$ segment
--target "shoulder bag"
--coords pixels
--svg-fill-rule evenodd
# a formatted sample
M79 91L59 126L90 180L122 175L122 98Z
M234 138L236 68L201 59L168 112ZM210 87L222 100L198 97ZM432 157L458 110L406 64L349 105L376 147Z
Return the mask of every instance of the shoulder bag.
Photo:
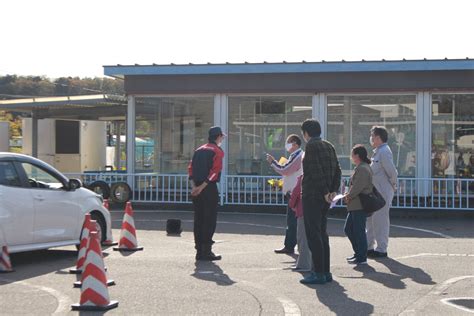
M359 196L362 206L363 210L372 215L372 213L379 210L385 206L386 202L382 196L378 191L374 185L373 187L373 191L370 193L366 194L360 193Z

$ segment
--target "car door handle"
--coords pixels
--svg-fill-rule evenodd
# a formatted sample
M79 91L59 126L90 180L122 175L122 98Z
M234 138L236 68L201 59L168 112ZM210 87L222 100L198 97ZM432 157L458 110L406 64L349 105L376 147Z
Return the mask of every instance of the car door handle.
M41 196L35 196L34 199L39 201L43 201L45 198Z

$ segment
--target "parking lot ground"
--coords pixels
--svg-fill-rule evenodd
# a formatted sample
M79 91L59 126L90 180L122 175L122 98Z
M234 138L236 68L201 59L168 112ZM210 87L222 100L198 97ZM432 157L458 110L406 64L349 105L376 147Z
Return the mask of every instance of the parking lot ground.
M119 306L106 314L193 315L363 315L371 314L396 315L458 315L474 313L474 222L470 219L392 219L389 258L368 261L369 265L358 268L345 263L345 257L352 254L349 242L343 234L343 218L331 218L328 223L331 247L331 265L334 281L323 285L304 286L299 283L303 275L290 269L295 260L294 256L274 254L273 249L282 247L285 217L281 215L219 213L214 250L223 256L223 260L212 263L195 261L192 228L192 212L143 210L134 212L138 242L145 250L125 255L105 248L108 279L115 279L116 285L108 288L111 299L119 301ZM77 276L67 273L75 264L77 253L73 246L50 250L17 254L10 256L16 272L0 275L0 314L72 314L70 304L79 302L80 290L72 287ZM180 218L184 229L180 237L167 236L165 230L167 218ZM114 237L118 239L123 211L113 211Z

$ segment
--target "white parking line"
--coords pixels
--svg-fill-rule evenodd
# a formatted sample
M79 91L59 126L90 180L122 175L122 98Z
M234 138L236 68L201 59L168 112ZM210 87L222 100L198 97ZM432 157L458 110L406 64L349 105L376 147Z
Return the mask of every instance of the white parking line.
M8 282L12 284L18 284L43 291L48 293L54 297L58 301L58 305L56 309L53 313L53 315L62 315L69 312L72 302L68 296L64 295L60 292L52 288L36 285L31 284L25 281L13 280L4 278L0 276L0 280Z
M394 225L389 226L397 228L417 231L431 234L448 239L454 238L453 237L445 234L430 230L413 227L408 226ZM216 223L225 224L244 225L257 227L261 227L281 229L286 229L286 227L270 225L250 223L234 222L219 221ZM135 220L135 222L165 222L168 220L158 220L149 219L145 220ZM345 221L345 219L333 218L327 218L330 220L341 221ZM193 220L180 220L183 222L193 222ZM113 220L113 222L122 222L122 220Z
M301 311L298 305L292 301L288 299L284 298L278 297L278 301L280 302L283 307L285 314L285 316L297 316L301 315Z
M444 253L446 254L440 253L420 253L418 254L410 255L394 258L394 260L405 259L418 257L431 256L453 257L474 257L474 254L450 254Z
M456 300L474 300L474 297L456 297L454 298L449 298L441 299L441 302L445 304L470 313L474 313L474 310L466 307L460 306L449 301Z

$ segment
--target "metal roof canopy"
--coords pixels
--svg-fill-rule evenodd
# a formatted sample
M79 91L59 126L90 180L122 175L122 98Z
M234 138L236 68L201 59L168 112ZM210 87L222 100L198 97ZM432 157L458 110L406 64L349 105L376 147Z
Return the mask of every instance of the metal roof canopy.
M104 66L104 75L122 79L126 76L155 75L198 75L241 74L306 73L377 72L431 71L464 70L474 70L474 59L465 59L413 60L349 61L294 62L287 62L271 63L267 62L259 63L232 63L214 64L210 63L204 64L170 64L160 65L156 64L148 65L108 65Z
M127 99L125 96L101 94L95 95L64 96L56 97L42 97L8 100L0 100L0 110L28 113L30 114L35 113L35 117L39 119L54 118L81 120L101 120L105 121L118 120L125 120L127 109Z
M104 74L110 76L124 79L124 88L128 95L172 95L211 94L222 93L226 94L265 93L328 93L430 91L474 91L474 59L465 59L365 61L309 62L251 63L200 64L138 65L126 65L104 66Z

